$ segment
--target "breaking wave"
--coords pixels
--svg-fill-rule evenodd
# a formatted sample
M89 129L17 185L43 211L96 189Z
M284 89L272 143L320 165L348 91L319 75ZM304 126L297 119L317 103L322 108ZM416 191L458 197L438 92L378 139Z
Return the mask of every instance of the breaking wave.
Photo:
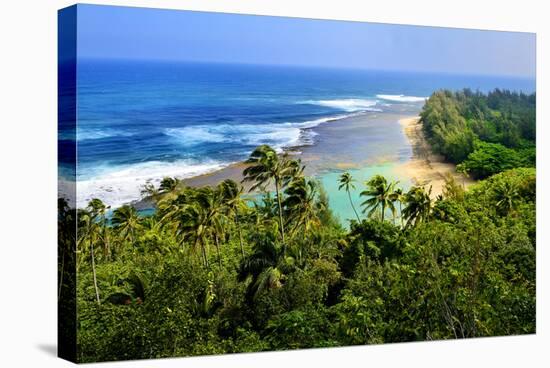
M377 94L376 97L383 100L395 102L410 103L420 102L424 102L427 98L428 97L407 96L403 95L393 95Z

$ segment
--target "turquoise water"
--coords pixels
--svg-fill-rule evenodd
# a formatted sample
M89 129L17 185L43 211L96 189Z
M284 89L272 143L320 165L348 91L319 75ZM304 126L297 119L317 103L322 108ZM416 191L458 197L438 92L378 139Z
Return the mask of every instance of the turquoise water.
M401 173L397 170L400 164L396 163L384 163L363 168L329 172L319 175L318 177L327 192L329 196L330 207L335 215L340 219L341 224L348 228L350 219L356 219L355 215L349 201L347 193L344 189L338 191L339 183L339 178L342 173L347 171L352 175L355 180L354 184L356 188L350 191L351 197L355 207L361 218L366 218L366 214L362 213L363 208L359 205L366 199L360 196L360 192L366 189L365 182L377 174L382 175L389 181L399 181L397 187L403 188L403 191L407 191L413 184L410 178ZM386 215L391 219L391 212L388 211Z

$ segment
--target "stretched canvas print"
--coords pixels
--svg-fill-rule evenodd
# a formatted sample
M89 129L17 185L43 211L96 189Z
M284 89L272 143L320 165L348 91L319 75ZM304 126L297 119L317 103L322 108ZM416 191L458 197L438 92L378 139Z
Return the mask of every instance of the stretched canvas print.
M59 356L77 362L140 359L499 336L535 333L536 157L535 34L523 33L92 5L76 5L59 11L59 183L58 244Z

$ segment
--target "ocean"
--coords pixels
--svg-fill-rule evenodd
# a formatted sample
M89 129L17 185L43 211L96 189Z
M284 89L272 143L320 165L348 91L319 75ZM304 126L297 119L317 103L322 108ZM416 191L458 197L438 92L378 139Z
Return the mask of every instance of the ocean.
M417 115L426 99L434 90L442 88L459 89L466 87L483 91L501 88L531 92L535 90L535 81L505 77L380 71L327 69L284 66L146 61L102 60L79 60L77 70L77 128L60 125L59 140L77 139L77 206L82 207L92 198L96 197L113 207L139 199L141 186L148 181L158 183L165 175L186 178L214 171L246 158L255 147L261 144L268 144L279 150L295 147L316 146L322 139L318 130L324 125L359 116L378 118L393 115ZM386 138L366 132L362 140L384 146L396 145L391 135ZM70 163L60 162L61 181L71 181ZM365 155L377 155L369 151Z

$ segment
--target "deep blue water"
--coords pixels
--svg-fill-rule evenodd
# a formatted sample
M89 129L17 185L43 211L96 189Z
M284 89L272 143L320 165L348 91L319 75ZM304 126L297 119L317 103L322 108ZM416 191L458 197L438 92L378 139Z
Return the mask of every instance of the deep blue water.
M329 120L367 111L402 112L418 111L426 97L439 88L459 89L467 87L484 91L500 88L533 92L534 81L513 78L420 73L324 69L296 67L191 63L79 60L77 74L78 96L77 160L78 200L80 205L93 196L98 196L114 206L137 197L139 187L147 180L156 181L166 175L193 176L245 158L255 146L266 143L279 148L316 143L315 131L310 129ZM60 125L60 140L73 139L74 127ZM61 164L61 175L67 169Z

